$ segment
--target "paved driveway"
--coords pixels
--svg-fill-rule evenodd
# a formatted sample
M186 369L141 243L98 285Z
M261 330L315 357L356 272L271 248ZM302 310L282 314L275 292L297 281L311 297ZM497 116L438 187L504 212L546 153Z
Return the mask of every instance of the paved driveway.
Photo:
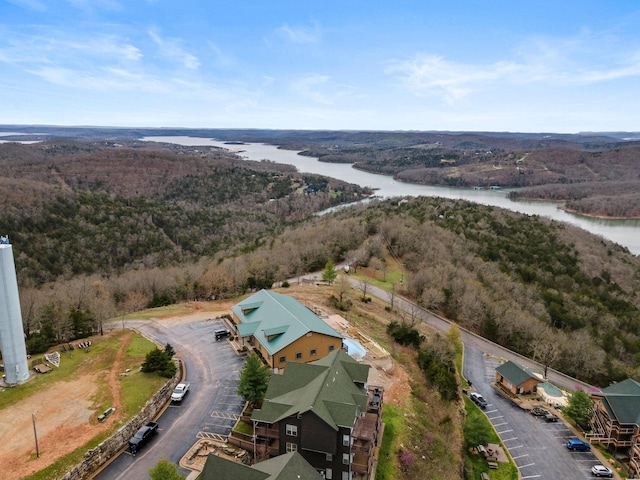
M474 386L489 403L485 412L517 465L523 479L570 479L575 480L592 478L590 470L593 465L600 463L595 454L590 452L571 452L564 446L567 440L575 436L563 422L549 423L524 411L495 391L491 384L495 377L495 368L501 364L501 360L484 355L478 348L466 346L463 370L466 378L471 380Z
M148 478L148 471L163 457L176 464L199 438L226 439L245 402L236 394L237 382L245 358L237 356L226 340L216 342L213 331L222 327L221 320L206 320L167 326L158 322L140 321L128 321L128 326L136 329L163 344L170 343L176 351L177 356L183 359L186 367L186 380L191 383L190 391L181 403L170 405L158 420L159 433L133 457L125 451L94 478L101 480ZM186 474L190 471L180 469L181 473Z

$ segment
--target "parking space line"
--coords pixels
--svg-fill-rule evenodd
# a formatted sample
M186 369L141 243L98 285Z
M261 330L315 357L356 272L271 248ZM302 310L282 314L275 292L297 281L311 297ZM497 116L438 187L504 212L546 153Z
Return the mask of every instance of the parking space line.
M524 468L532 466L536 465L534 464L536 463L532 463L524 465L517 467L521 469Z
M228 436L218 434L214 433L199 431L196 435L197 438L206 439L211 439L223 442L227 442Z
M498 409L494 409L494 410L487 411L485 412L488 416L490 413L499 412L499 410Z
M522 454L524 455L516 456L511 457L515 460L520 458L527 457L530 455L528 454Z
M504 423L494 424L494 427L500 427L498 426L508 425L508 422L502 422Z
M502 436L502 434L506 433L511 432L514 430L512 429L507 429L509 430L505 430L497 433L501 436Z
M211 417L216 418L221 418L231 420L237 420L239 417L239 415L232 413L225 412L213 411L210 415Z
M513 446L509 447L509 449L507 450L511 451L511 450L524 447L524 445L516 445L518 446Z
M513 438L503 439L501 440L504 442L513 440L517 440L519 438L517 437L511 437Z
M538 478L542 476L539 474L535 474L537 475L531 475L520 477L524 480L525 479L534 478Z

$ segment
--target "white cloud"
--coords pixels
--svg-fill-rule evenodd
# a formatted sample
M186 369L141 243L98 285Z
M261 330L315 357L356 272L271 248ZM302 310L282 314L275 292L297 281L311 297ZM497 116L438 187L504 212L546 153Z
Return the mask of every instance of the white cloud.
M480 64L457 62L438 55L418 54L412 59L403 61L392 61L386 69L385 73L396 77L404 88L416 96L441 95L446 102L453 103L462 98L492 86L505 86L532 84L538 84L548 87L566 87L588 85L640 76L640 51L607 50L598 46L598 39L589 37L588 41L580 37L556 41L536 40L520 47L514 57L492 63Z
M176 61L182 64L183 67L194 70L200 66L200 62L196 56L184 50L180 44L181 40L172 38L166 39L162 38L159 34L152 30L151 29L148 33L151 38L158 47L159 47L161 55L165 57Z
M300 27L294 27L284 24L276 30L278 35L295 44L301 44L318 43L321 39L321 33L319 27L316 25L310 28Z
M521 67L515 64L504 62L496 63L491 65L481 66L451 62L438 55L417 55L413 60L394 63L386 69L386 73L397 75L403 85L414 94L419 96L430 94L444 93L445 98L448 102L452 102L470 93L481 85L493 82L506 76L514 75Z
M83 11L87 13L91 13L99 9L111 11L117 11L122 10L122 6L119 1L115 0L67 0L71 6Z
M27 9L40 12L48 10L44 2L37 0L8 0L10 3L27 8Z
M291 83L291 88L294 92L303 97L325 105L329 105L334 104L339 97L343 97L351 93L352 89L350 86L333 82L330 76L314 73L302 76Z

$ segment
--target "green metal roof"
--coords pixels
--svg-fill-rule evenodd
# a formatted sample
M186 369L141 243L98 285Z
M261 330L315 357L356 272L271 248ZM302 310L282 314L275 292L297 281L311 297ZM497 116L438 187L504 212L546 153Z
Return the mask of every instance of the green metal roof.
M605 388L601 391L605 401L605 404L611 416L617 420L620 424L627 424L640 425L640 383L632 379L627 379L623 381L616 383Z
M540 379L525 367L517 364L511 361L508 361L496 368L496 371L509 381L513 385L518 386L530 378L532 378L542 382Z
M362 412L366 411L367 399L366 383L370 366L360 364L340 349L315 362L309 363L288 362L283 375L275 375L271 377L262 408L253 412L252 419L258 421L269 423L275 423L291 415L312 412L337 432L339 426L352 428L356 419Z
M267 290L261 290L248 298L232 307L232 311L241 322L238 326L238 332L242 337L252 336L263 346L270 355L274 355L303 336L311 332L339 338L343 337L309 309L291 297Z
M297 452L290 452L253 465L249 466L212 454L208 456L199 478L201 480L320 480L320 476L314 468Z

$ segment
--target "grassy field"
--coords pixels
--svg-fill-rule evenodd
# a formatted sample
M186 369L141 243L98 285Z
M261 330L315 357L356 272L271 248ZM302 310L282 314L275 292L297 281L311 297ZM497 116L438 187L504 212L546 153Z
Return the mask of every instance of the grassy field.
M474 419L483 423L485 428L489 432L489 443L493 443L501 445L506 454L507 451L487 417L469 398L464 397L466 412L465 422L472 422ZM465 462L468 472L471 471L467 478L472 479L476 479L480 478L481 472L489 472L487 461L480 455L467 450ZM490 474L492 480L518 480L518 469L512 461L509 463L498 463L498 469L491 469Z
M91 407L95 412L85 430L90 430L92 425L97 425L97 416L109 407L120 403L117 421L113 423L109 431L98 433L87 442L49 466L26 478L37 480L46 480L58 478L71 467L81 461L86 451L98 445L124 424L141 409L144 404L167 380L155 374L140 373L140 366L143 362L147 353L156 345L136 333L127 330L110 332L106 335L93 338L89 353L79 349L71 351L61 352L60 367L54 367L50 373L37 375L30 381L14 388L6 389L0 393L0 412L42 391L61 392L72 382L85 377L96 384L95 394L90 398ZM39 422L55 422L55 419L39 418ZM123 343L128 342L121 355L117 358ZM117 388L113 392L113 378L116 378ZM112 372L117 362L118 372ZM119 372L127 372L126 376L120 376ZM31 360L38 362L40 355ZM114 393L120 397L116 400Z

